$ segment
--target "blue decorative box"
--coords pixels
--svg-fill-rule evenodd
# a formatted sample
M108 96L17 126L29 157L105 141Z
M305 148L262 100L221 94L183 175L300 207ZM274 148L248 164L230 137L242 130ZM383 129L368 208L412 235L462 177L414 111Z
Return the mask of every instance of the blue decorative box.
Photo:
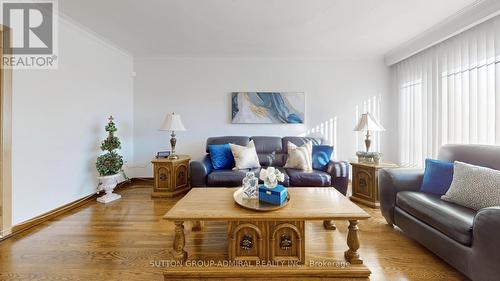
M287 188L282 185L279 185L272 189L267 189L264 185L260 185L259 188L259 201L262 201L270 204L277 205L282 205L287 199L287 197L288 193Z

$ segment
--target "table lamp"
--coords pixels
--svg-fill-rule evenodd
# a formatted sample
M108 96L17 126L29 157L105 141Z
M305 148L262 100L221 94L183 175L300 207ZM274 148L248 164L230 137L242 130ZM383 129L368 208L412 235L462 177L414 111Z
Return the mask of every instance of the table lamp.
M370 135L370 131L385 131L385 129L369 112L362 114L360 118L358 123L354 129L354 131L366 131L366 138L365 140L366 152L368 152L371 144Z
M168 158L171 159L176 159L180 158L175 154L176 139L176 136L175 131L187 131L182 123L182 121L180 115L173 113L171 114L167 114L160 128L161 131L171 131L171 136L170 140L171 148L171 153Z

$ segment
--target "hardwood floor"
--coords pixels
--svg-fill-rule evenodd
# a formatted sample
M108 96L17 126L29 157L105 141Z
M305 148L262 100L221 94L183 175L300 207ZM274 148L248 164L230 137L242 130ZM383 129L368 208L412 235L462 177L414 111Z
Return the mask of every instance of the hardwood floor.
M162 261L170 259L173 237L173 224L161 219L163 214L179 199L172 198L151 199L151 188L137 185L120 191L122 199L106 205L95 202L88 204L0 243L0 280L163 280L162 272L168 268L162 267ZM363 208L373 216L368 220L359 222L361 247L359 251L365 263L372 271L371 280L467 280L466 278L417 243L407 238L396 228L389 227L377 209ZM337 222L337 230L329 231L324 229L321 221L307 223L306 258L314 260L343 259L343 253L346 249L347 222ZM190 224L186 224L186 249L190 255L188 259L221 260L226 258L226 225L222 223L207 222L202 232L191 232Z

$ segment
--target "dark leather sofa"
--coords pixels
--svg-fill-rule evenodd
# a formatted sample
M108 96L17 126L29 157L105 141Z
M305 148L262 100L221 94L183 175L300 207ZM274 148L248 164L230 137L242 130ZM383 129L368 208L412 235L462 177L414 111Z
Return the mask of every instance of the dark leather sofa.
M208 145L213 144L220 144L231 143L244 146L248 144L250 140L254 141L260 164L263 167L273 166L285 173L285 181L283 184L290 187L334 187L345 195L347 191L348 181L349 176L348 163L343 161L336 162L332 161L328 164L326 171L312 170L314 171L304 171L293 169L284 169L287 155L287 144L289 141L299 146L309 141L316 145L324 143L321 138L297 137L286 137L256 136L252 137L242 136L222 136L208 138L206 144L206 149L207 155L200 161L192 161L190 167L191 187L232 187L241 186L242 180L245 176L248 170L213 170L208 151ZM253 169L257 176L260 169Z
M477 281L500 280L500 206L487 208L476 211L448 202L441 200L439 196L420 192L419 191L423 176L423 171L408 169L386 169L381 172L379 180L381 212L389 224L394 224L404 231L406 235L416 240L468 277ZM443 160L464 162L500 170L500 146L474 145L446 145L440 148L438 158Z

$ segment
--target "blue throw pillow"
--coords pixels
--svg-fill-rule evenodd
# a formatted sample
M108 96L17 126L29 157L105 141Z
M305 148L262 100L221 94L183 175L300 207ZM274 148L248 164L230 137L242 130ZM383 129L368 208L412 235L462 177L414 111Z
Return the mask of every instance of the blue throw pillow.
M425 159L425 168L422 185L419 191L439 195L444 195L448 190L452 182L453 178L454 163L450 162L443 161L430 159Z
M227 169L232 169L235 165L235 163L233 155L231 151L230 146L229 144L218 144L216 145L208 145L208 149L210 154L210 158L214 169L216 170Z
M324 145L314 145L312 151L312 167L314 170L318 170L325 171L327 170L328 163L330 162L333 152L333 148L332 146Z

